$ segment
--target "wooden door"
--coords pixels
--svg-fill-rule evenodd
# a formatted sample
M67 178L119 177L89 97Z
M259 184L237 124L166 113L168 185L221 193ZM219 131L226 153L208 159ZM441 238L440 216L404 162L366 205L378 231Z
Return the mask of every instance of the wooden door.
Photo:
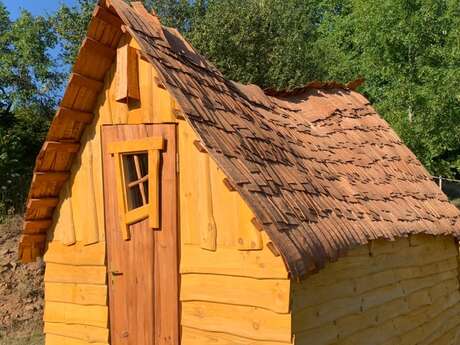
M176 173L176 129L174 124L147 124L145 125L111 125L102 127L105 223L108 258L109 307L111 338L111 345L178 345L179 332L178 317L178 275Z

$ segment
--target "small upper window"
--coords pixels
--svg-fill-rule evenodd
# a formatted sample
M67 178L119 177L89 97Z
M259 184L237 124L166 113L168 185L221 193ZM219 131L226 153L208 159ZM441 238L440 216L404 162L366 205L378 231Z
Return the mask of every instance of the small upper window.
M148 155L146 151L145 153L129 154L123 154L123 168L125 176L125 185L127 197L127 207L129 211L146 205L149 203L148 187Z
M133 224L148 218L150 228L159 228L160 224L160 200L159 195L160 185L160 152L163 148L163 138L159 137L150 137L137 140L109 143L109 151L114 158L117 183L117 194L119 213L122 220L122 233L125 240L130 239L129 225Z

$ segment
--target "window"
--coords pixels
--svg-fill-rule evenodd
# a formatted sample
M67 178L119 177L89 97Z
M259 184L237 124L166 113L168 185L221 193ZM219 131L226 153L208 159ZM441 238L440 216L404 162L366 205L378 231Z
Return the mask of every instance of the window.
M114 158L116 178L119 214L122 232L124 240L129 240L130 236L129 231L129 225L136 223L149 217L149 226L152 228L159 228L160 219L159 204L159 184L160 152L163 148L163 138L151 137L147 139L109 143L109 151Z
M144 206L148 204L148 152L133 154L122 154L124 178L127 197L127 207L128 211Z

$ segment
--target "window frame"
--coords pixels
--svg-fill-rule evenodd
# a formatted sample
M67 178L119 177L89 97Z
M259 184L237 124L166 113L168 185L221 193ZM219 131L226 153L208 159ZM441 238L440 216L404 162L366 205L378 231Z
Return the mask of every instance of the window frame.
M108 144L108 152L114 157L116 180L118 209L122 235L124 240L130 240L129 226L147 218L149 219L149 227L157 230L160 226L160 172L160 151L164 149L164 139L161 137L148 137L143 139L113 142ZM123 158L124 155L134 155L140 153L144 154L147 153L148 159L148 203L140 207L128 210L128 197L127 192L129 187L124 169Z

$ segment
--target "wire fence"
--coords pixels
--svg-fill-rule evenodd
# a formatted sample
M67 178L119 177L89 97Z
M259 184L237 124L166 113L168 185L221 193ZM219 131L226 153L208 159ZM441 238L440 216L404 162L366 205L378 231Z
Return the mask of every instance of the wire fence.
M460 207L460 180L450 178L446 178L441 176L432 176L432 178L438 185L441 190L447 195L450 200L454 202L454 204Z

